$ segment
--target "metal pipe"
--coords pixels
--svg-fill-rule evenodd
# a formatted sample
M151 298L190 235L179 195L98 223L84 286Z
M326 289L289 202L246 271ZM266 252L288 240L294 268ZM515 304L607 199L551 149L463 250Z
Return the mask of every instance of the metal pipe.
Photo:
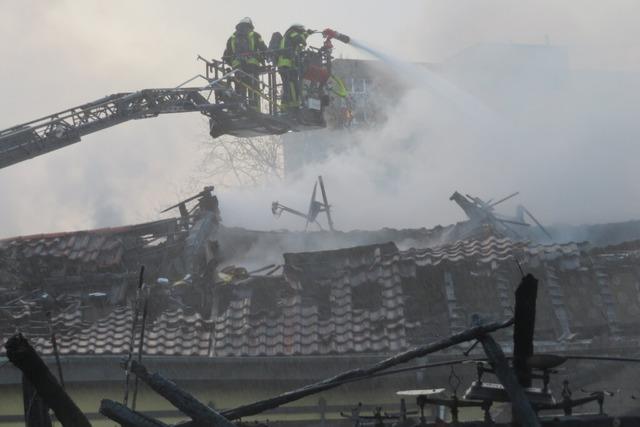
M323 198L325 212L327 217L329 227L331 231L335 231L331 215L330 208L330 207L324 185L322 176L318 176L318 181L320 184L321 193Z
M57 343L56 337L52 322L51 316L51 312L47 311L45 314L48 322L51 340L58 373L59 380L61 385L62 389L65 390L65 385L64 381L62 368Z
M144 347L144 339L146 322L148 311L149 294L144 296L144 304L142 317L141 330L138 349L138 356L137 361L140 365L142 361L142 355ZM138 387L139 379L137 375L136 376L134 384L134 389L132 403L132 410L135 410L136 406ZM146 289L143 285L142 292L146 292Z
M130 364L133 357L133 351L135 340L135 330L137 325L137 321L139 312L139 302L142 285L143 284L144 272L145 267L143 265L140 270L138 288L137 286L136 299L135 306L133 315L131 332L131 336L128 354L125 363L125 389L123 401L123 405L127 406L128 402L129 390L130 368Z

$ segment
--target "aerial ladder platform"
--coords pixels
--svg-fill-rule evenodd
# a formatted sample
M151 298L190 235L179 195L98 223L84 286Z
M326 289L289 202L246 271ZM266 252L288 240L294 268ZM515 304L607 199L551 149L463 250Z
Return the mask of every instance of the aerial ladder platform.
M132 120L156 117L161 114L192 112L200 112L218 124L218 132L238 136L249 136L284 133L291 129L290 123L248 109L241 103L218 103L208 101L202 88L180 88L176 89L147 89L136 92L114 94L95 101L69 109L0 131L0 169L44 154L78 142L86 135Z
M331 38L348 41L348 37L331 30L324 30L325 44L320 48L309 48L299 54L303 98L299 109L294 115L281 109L282 88L277 76L277 66L267 60L251 89L259 100L258 107L237 94L233 87L246 81L248 76L239 69L232 69L225 61L207 60L198 56L205 64L205 73L197 75L178 87L162 89L147 89L134 92L113 94L89 103L75 107L0 131L0 169L47 153L78 142L87 135L128 121L156 117L161 114L199 112L209 118L210 134L215 138L224 135L247 137L282 134L291 131L303 131L326 127L322 110L328 105L331 71ZM202 86L184 87L199 79L207 82ZM278 52L270 51L264 55L274 57Z

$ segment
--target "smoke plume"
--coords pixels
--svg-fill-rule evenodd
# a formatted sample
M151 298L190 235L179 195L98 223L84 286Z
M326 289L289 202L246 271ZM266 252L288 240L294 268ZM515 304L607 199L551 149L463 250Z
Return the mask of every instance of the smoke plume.
M191 2L189 7L146 1L135 2L60 1L45 5L28 1L2 3L0 10L7 20L0 30L2 63L0 83L4 101L0 106L2 128L114 93L152 87L170 87L201 71L194 56L219 56L236 22L250 11L258 29L267 40L272 30L284 31L291 21L301 21L315 29L332 26L390 57L401 58L389 64L410 89L388 109L386 123L376 128L328 136L350 148L310 166L292 180L251 190L225 189L220 194L225 224L266 229L303 226L297 217L272 218L269 205L275 200L305 211L316 175L324 175L338 228L418 227L452 223L465 217L447 197L455 190L492 199L520 190L523 203L545 223L589 223L632 219L640 217L640 182L635 164L640 153L637 100L640 96L637 18L640 6L632 0L567 2L545 1L516 4L507 0L406 2L401 9L391 4L373 8L367 1L309 4L301 12L297 1L282 2L280 10L298 10L296 17L281 13L263 2L253 2L235 16L222 17L210 1ZM194 181L203 154L201 144L206 131L203 119L193 114L132 122L86 137L83 142L0 171L0 236L108 226L156 219L161 209L202 186ZM335 55L368 58L368 53L340 45ZM555 47L565 52L566 63L536 47ZM412 67L408 62L433 63L431 68ZM480 46L475 57L465 48ZM516 201L500 209L511 211ZM507 64L528 64L511 68Z

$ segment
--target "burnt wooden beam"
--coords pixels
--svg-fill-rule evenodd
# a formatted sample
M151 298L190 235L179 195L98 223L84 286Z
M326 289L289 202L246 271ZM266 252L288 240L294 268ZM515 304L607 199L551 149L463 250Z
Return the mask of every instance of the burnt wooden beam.
M324 391L337 387L347 382L366 378L390 368L447 348L465 342L477 339L491 332L508 327L513 324L513 318L507 321L491 323L474 327L435 342L409 350L386 359L367 368L350 370L332 377L280 395L273 398L263 400L222 412L221 414L228 420L232 420L257 414L303 398ZM192 422L177 424L181 427L196 427Z
M167 424L145 415L130 409L126 406L120 403L105 398L101 403L99 412L106 417L118 423L123 427L169 427Z
M86 417L60 385L33 347L29 344L28 340L20 334L16 334L5 343L5 347L8 359L19 369L20 369L26 378L33 386L46 405L53 410L57 418L64 427L91 427L91 425Z
M514 333L513 334L514 347L513 354L513 366L519 382L524 387L530 387L532 382L532 368L527 364L528 358L532 356L534 351L533 344L535 325L537 292L538 286L538 281L532 274L527 274L522 280L515 293Z
M158 373L150 374L144 366L132 360L130 367L133 373L155 391L166 399L182 412L193 420L192 426L229 427L236 427L233 423L216 411L202 403L190 394L180 388L174 383Z
M510 367L507 359L499 344L488 334L479 338L487 357L494 369L494 373L498 378L503 386L511 401L512 405L513 414L517 424L524 427L539 427L540 423L535 412L532 407L512 368Z
M510 319L504 322L497 322L476 326L429 344L412 349L383 360L367 368L360 368L344 372L335 376L282 394L278 396L228 410L219 413L228 420L234 420L244 417L255 415L301 399L305 397L337 387L345 383L367 378L377 373L393 367L461 343L478 339L491 332L511 326L514 320ZM193 421L176 424L180 427L197 427Z
M52 427L52 423L49 414L49 409L40 397L33 386L23 374L22 379L25 420L25 427Z

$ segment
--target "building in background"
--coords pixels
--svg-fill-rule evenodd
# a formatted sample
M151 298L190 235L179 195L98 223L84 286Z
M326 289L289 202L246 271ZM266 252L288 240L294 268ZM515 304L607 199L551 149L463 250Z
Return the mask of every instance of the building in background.
M332 64L332 72L344 82L348 93L346 98L333 97L331 105L325 110L327 129L305 133L287 133L282 136L285 177L293 178L304 165L321 162L332 152L339 152L349 148L344 132L354 132L383 124L386 120L387 109L397 102L406 88L397 78L393 71L378 61L369 60L335 59Z
M569 76L567 49L561 47L545 45L495 44L481 44L467 48L440 64L416 64L438 75L498 113L513 116L530 112L533 107L543 108L552 103L559 91L565 91ZM322 132L285 134L283 138L285 175L293 176L305 165L322 161L332 152L346 149L351 140L334 132L341 130L356 131L385 124L388 112L400 99L406 90L410 90L411 78L404 77L402 71L380 61L335 59L332 72L344 81L349 93L347 99L339 99L326 110L328 129Z

